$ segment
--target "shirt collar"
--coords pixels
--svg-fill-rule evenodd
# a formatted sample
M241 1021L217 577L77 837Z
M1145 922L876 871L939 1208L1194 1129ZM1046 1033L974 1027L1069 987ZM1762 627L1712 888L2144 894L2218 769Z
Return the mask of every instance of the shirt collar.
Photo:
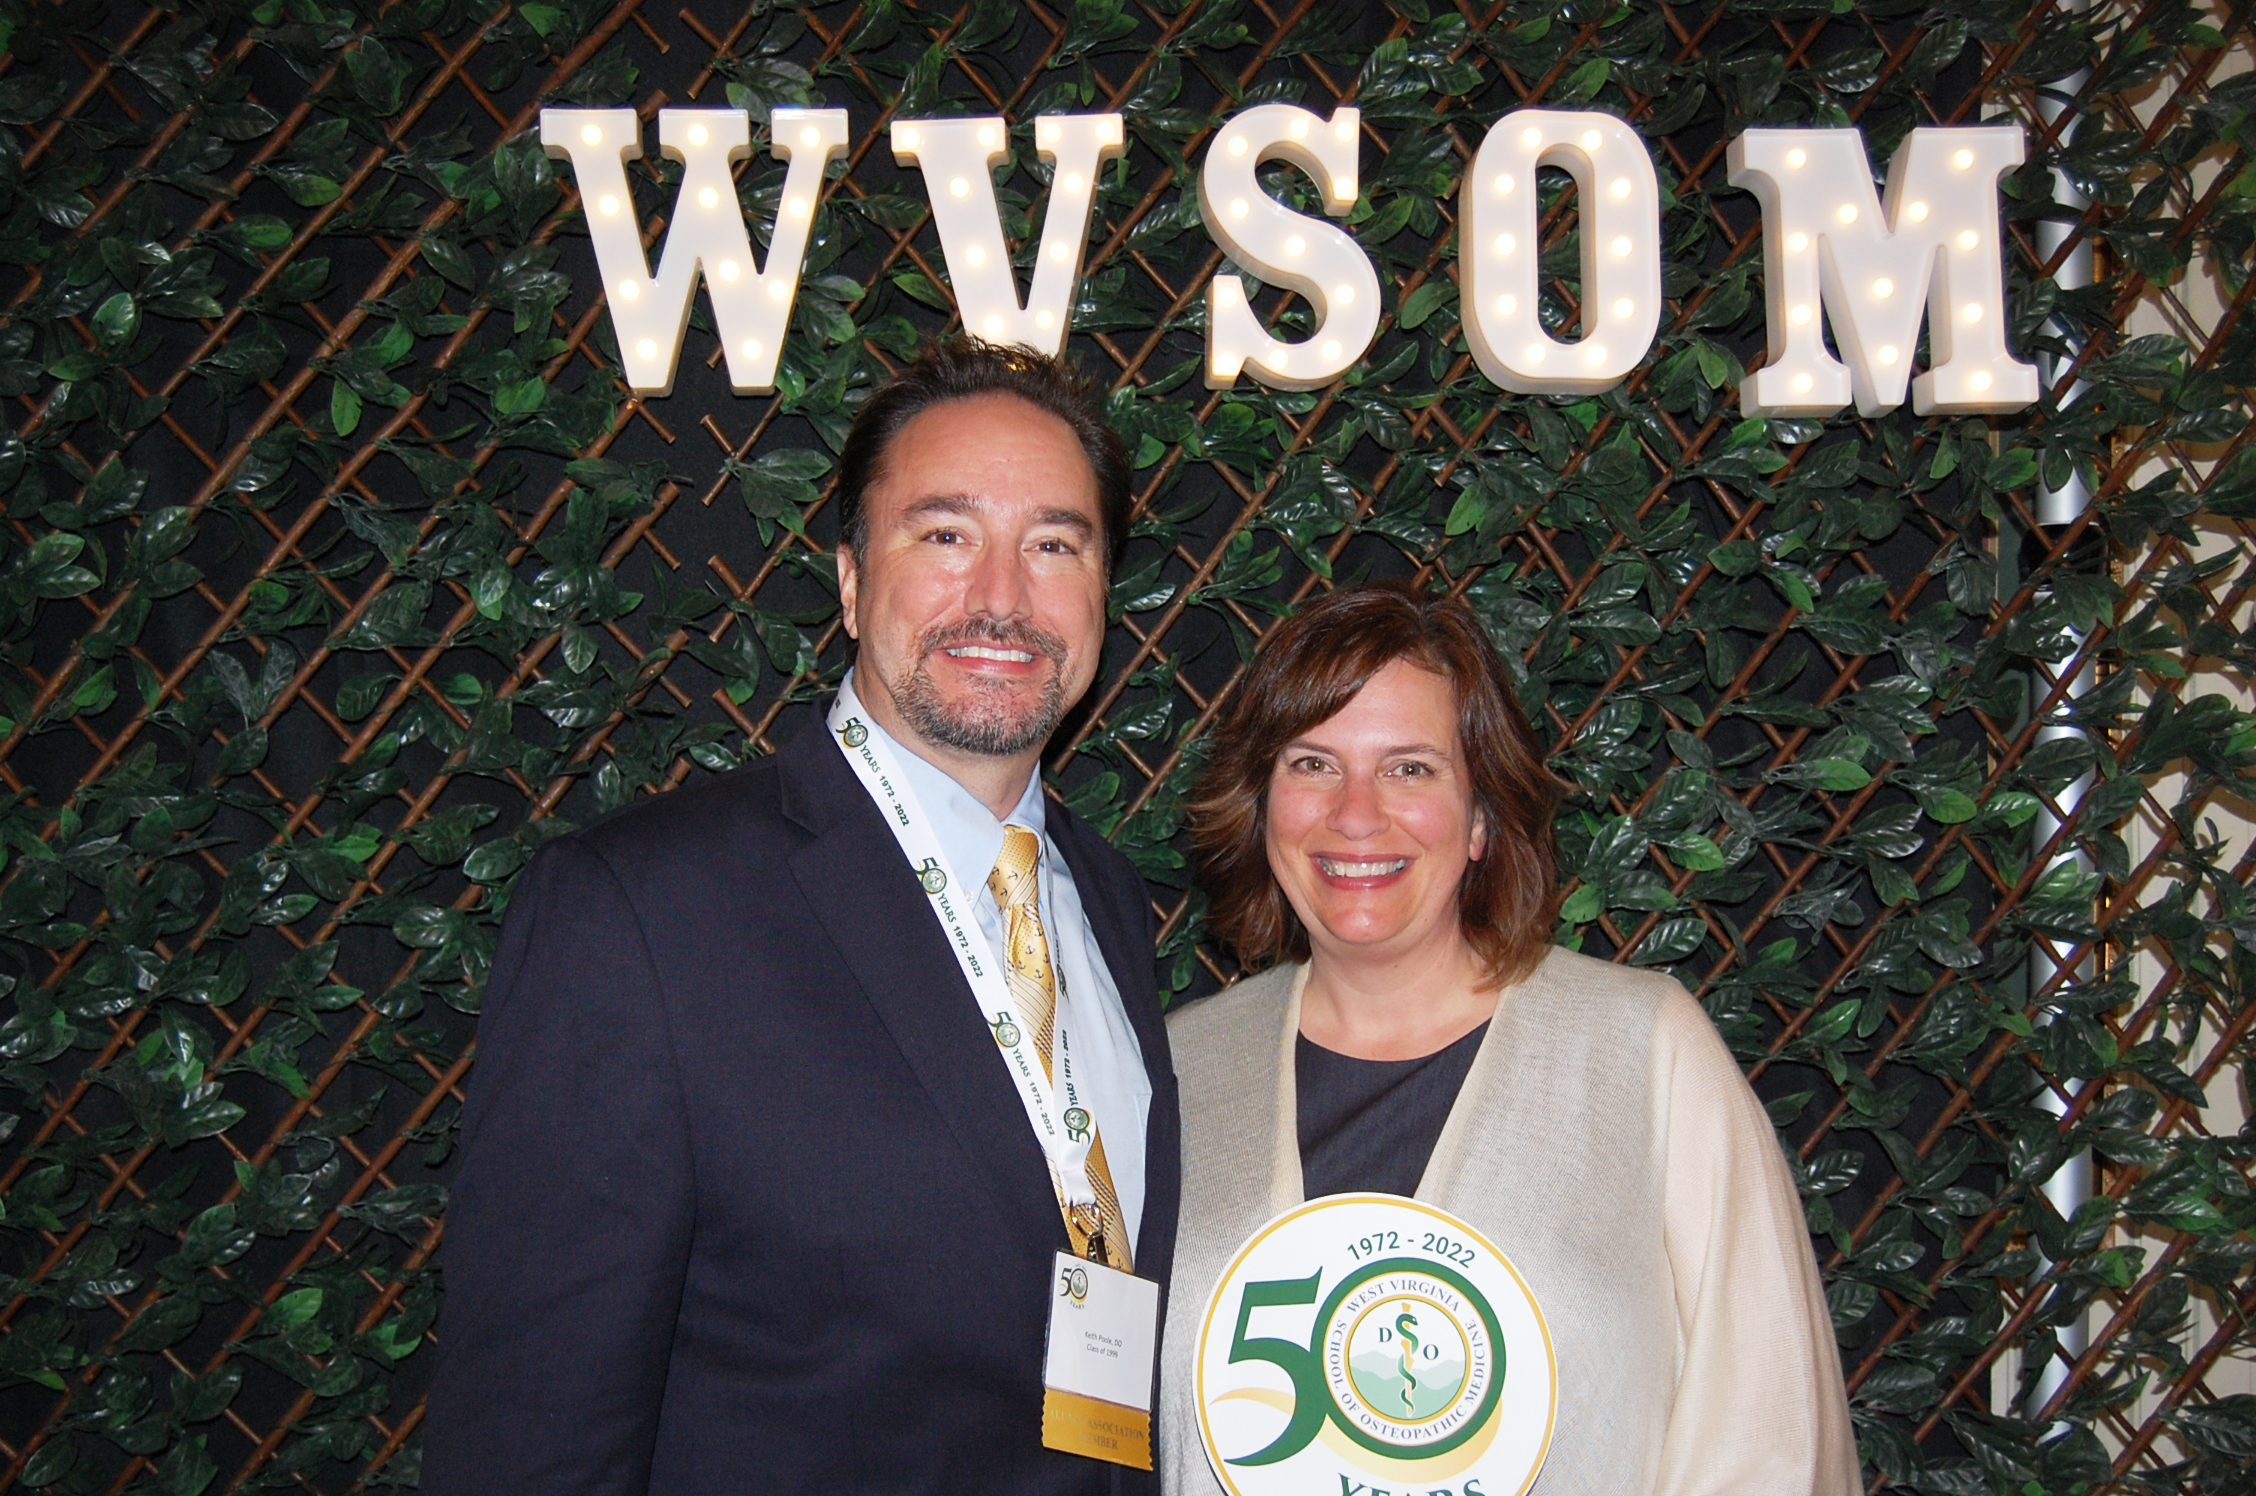
M850 710L868 724L869 730L887 744L956 873L982 888L1002 849L1006 820L997 820L987 806L944 771L883 729L856 690L852 670L839 688ZM1026 827L1042 840L1045 832L1045 804L1039 772L1034 772L1006 823Z

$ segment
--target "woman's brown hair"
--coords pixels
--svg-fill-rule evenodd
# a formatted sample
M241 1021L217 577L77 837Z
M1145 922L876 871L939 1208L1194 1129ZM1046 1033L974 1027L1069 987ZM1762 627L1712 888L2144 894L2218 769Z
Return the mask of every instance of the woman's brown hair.
M1267 795L1276 760L1287 744L1342 710L1377 672L1397 659L1406 659L1447 679L1456 698L1460 740L1477 808L1490 832L1485 856L1468 867L1459 891L1460 928L1493 980L1509 983L1533 970L1549 944L1557 882L1552 817L1561 792L1513 695L1505 667L1467 604L1449 595L1422 597L1405 582L1380 582L1342 589L1312 602L1265 637L1224 718L1211 734L1210 758L1190 807L1192 833L1216 931L1233 944L1248 967L1308 959L1309 937L1270 869L1266 844Z

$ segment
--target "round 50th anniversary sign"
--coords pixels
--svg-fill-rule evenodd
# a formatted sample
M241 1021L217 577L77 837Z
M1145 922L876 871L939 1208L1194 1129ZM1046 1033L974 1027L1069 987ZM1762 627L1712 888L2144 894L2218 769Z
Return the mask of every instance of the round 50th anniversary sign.
M1548 1328L1533 1294L1508 1259L1475 1230L1441 1210L1398 1196L1368 1194L1329 1197L1300 1206L1265 1225L1237 1253L1207 1305L1197 1348L1196 1398L1204 1445L1217 1478L1235 1496L1303 1496L1310 1492L1404 1489L1454 1496L1522 1496L1542 1467L1554 1423L1557 1370Z

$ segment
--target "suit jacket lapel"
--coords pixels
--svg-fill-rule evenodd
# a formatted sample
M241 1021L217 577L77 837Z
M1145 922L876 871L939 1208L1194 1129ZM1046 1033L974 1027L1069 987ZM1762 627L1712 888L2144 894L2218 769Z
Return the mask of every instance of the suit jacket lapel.
M1164 1022L1158 1002L1153 952L1148 946L1141 908L1123 910L1116 898L1113 884L1095 864L1097 834L1055 801L1044 812L1052 837L1073 873L1076 889L1083 891L1081 900L1150 1072L1156 1077L1168 1070Z
M817 836L789 858L793 874L858 984L929 1096L997 1198L1035 1238L1069 1248L1044 1159L1004 1064L925 895L877 807L820 725L803 730L779 755L784 812Z

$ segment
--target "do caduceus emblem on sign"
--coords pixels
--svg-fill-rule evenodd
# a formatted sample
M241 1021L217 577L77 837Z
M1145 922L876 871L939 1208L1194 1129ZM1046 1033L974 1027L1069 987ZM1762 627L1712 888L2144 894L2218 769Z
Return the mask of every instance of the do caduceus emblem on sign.
M1202 1323L1196 1354L1196 1402L1207 1455L1221 1483L1236 1496L1285 1496L1290 1493L1388 1487L1455 1496L1522 1496L1541 1469L1555 1420L1558 1377L1548 1328L1532 1291L1501 1252L1468 1225L1430 1206L1393 1195L1332 1196L1297 1207L1265 1225L1241 1248L1214 1291Z

